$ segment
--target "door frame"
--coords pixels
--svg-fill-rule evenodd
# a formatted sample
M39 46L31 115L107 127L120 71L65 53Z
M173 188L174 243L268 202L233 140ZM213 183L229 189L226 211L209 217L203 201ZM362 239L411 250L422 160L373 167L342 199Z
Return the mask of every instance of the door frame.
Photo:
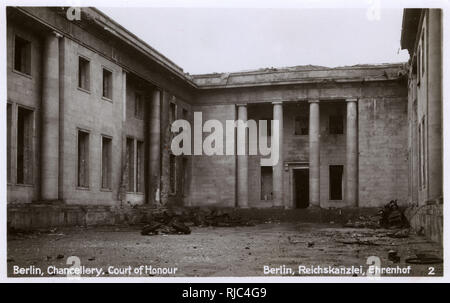
M308 169L309 171L309 162L293 162L287 164L289 169L289 180L290 186L289 184L290 192L290 208L296 209L294 208L296 208L295 193L295 188L294 190L295 185L294 174L294 170L304 169Z

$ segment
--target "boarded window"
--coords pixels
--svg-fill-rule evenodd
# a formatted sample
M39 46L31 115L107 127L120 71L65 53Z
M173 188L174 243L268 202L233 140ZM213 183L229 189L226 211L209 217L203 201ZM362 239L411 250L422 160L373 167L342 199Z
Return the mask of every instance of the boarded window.
M273 198L273 171L271 166L262 166L261 169L261 200L272 200Z
M128 175L127 173L128 185L128 191L130 192L134 192L135 190L134 185L135 180L134 178L135 174L134 147L134 139L130 138L127 138L126 146L127 168Z
M299 116L295 117L295 135L308 135L309 133L309 118L306 114L305 116Z
M111 157L112 149L112 139L107 137L102 137L102 188L107 189L111 189L111 167L112 161Z
M136 180L136 184L137 188L136 191L142 193L144 192L144 143L141 141L137 141L137 146L136 144L137 150L137 156L136 154L137 162Z
M343 166L341 165L330 165L329 168L329 184L330 196L330 200L342 200L342 188Z
M330 115L329 118L329 133L332 134L343 134L343 129L344 125L343 120L343 116L341 115Z
M176 193L176 157L172 154L170 154L169 159L169 174L170 184L170 191L172 194Z
M103 97L108 99L112 99L112 72L106 69L103 69L103 86L102 95Z
M144 116L144 113L143 102L141 94L136 93L135 96L135 118L142 120Z
M11 165L11 136L12 118L12 106L11 104L7 104L7 183L12 182Z
M33 112L34 111L19 107L18 109L17 128L17 184L33 184Z
M85 188L89 187L89 133L84 131L79 130L78 133L78 187L82 187Z
M14 59L14 69L20 72L30 75L31 73L31 43L28 41L24 39L17 36L15 36Z
M79 57L78 77L78 87L87 90L91 89L90 88L90 62L86 59Z

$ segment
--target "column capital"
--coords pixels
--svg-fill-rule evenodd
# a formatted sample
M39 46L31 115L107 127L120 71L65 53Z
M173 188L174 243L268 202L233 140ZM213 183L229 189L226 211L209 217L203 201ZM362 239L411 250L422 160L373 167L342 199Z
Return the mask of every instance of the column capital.
M309 98L308 103L319 103L319 99L310 99Z
M271 104L276 105L281 105L284 103L281 101L273 101L275 102L271 102Z
M358 100L358 98L346 98L345 101L348 102L357 102Z
M245 107L248 105L245 103L240 103L235 105L237 106L235 107Z
M56 31L53 31L52 34L53 35L57 38L58 38L58 39L63 37L64 36L60 33Z

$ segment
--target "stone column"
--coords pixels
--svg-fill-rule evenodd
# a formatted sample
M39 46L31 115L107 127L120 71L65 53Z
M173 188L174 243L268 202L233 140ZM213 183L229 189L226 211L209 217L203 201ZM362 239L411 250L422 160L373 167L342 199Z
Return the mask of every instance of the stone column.
M273 120L279 120L279 160L277 164L273 166L273 206L283 206L283 109L282 102L273 102ZM274 136L274 130L272 127L272 136Z
M160 158L161 153L160 144L160 138L161 132L160 128L161 102L161 94L159 90L154 90L152 93L150 102L149 111L149 124L149 132L148 130L149 138L149 172L148 181L149 187L147 201L150 204L159 204L160 200L160 167L161 163Z
M40 180L41 184L40 195L42 200L58 200L59 164L59 37L62 37L58 34L54 33L46 37L43 45L42 86L41 129Z
M310 107L309 128L309 192L310 206L315 206L320 207L320 119L319 100L309 100Z
M357 99L354 98L346 100L347 106L346 131L346 169L345 198L348 206L352 206L357 207L358 205L358 134L357 103Z
M237 206L241 208L248 208L248 141L247 128L238 127L237 132L237 144L245 144L245 154L241 155L237 154ZM246 104L237 104L238 116L238 120L242 120L243 122L247 122L247 108ZM239 150L239 146L237 149Z

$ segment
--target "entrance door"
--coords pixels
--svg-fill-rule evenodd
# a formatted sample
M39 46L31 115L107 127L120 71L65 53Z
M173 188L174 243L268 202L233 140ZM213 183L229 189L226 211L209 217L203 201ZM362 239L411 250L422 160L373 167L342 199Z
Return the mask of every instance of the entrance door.
M296 208L307 208L309 205L309 169L293 169L294 193L294 202Z

